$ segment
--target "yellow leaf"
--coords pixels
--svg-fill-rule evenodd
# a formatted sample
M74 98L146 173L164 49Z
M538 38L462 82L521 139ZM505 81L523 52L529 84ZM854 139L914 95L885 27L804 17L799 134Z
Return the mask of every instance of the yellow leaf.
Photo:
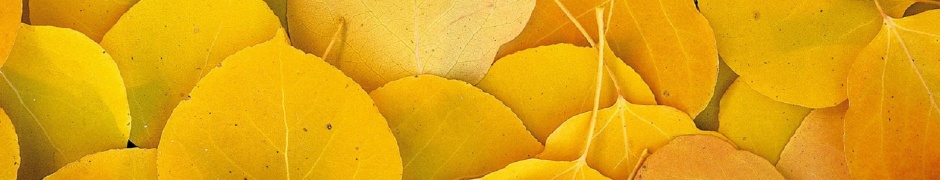
M403 179L457 179L478 177L499 169L513 162L533 157L544 148L525 128L522 123L511 110L494 97L464 82L453 80L449 80L431 75L422 75L415 77L408 77L391 82L370 93L380 111L388 120L388 124L398 141L404 168Z
M335 179L398 179L401 174L401 160L395 140L382 116L364 91L351 79L319 58L290 47L284 40L284 33L280 32L275 38L268 42L247 48L227 58L221 66L211 71L194 89L189 100L182 101L168 121L158 152L159 177L169 179L301 179L312 178Z
M535 0L535 7L531 14L531 17L525 27L516 38L508 42L500 48L497 58L502 58L508 55L521 51L532 48L562 43L572 44L585 47L593 46L596 39L591 38L590 43L582 33L585 33L591 37L597 38L597 24L595 20L594 11L595 7L608 7L610 0ZM576 23L569 19L573 17L578 22Z
M22 13L22 0L0 0L1 4L5 4L2 6L0 6L0 66L2 66L8 57L14 42L16 39L17 31L20 25L20 21Z
M767 161L749 152L735 149L733 145L726 142L717 137L709 135L678 136L671 142L647 158L639 169L635 179L731 179L785 179L782 175Z
M16 129L19 140L22 160L19 176L24 179L38 179L50 174L59 168L86 155L110 149L126 147L131 122L125 90L117 67L111 57L96 43L79 32L63 28L23 25L19 30L17 39L7 63L0 70L0 107L6 110Z
M280 26L278 20L261 0L238 2L227 0L151 0L138 3L123 16L105 36L100 44L112 54L120 69L126 84L134 122L130 140L140 147L152 148L156 147L167 118L180 101L184 99L200 79L226 57L246 47L271 39Z
M906 16L906 11L913 5L918 2L928 4L936 5L940 5L940 1L936 0L877 0L882 8L885 12L884 13L892 17L898 18Z
M715 87L714 93L708 105L699 115L694 118L697 127L703 130L717 131L719 126L718 118L721 98L734 81L737 79L738 75L733 72L723 61L719 61L719 70L717 83Z
M844 132L843 123L843 118L848 107L848 102L841 105L829 108L813 110L803 121L780 155L780 159L775 167L786 177L790 179L851 179L843 150L844 150L843 136Z
M100 41L106 32L117 22L119 18L139 0L29 0L29 16L31 25L48 25L73 29L83 33L95 41Z
M739 78L731 85L722 98L720 103L718 131L723 134L743 150L748 150L768 160L772 163L776 163L781 152L806 115L810 113L811 109L776 101L755 91L746 83Z
M10 119L4 111L0 108L0 179L16 179L17 171L20 166L20 154L17 135Z
M940 178L940 132L940 57L940 26L936 26L936 20L940 19L940 11L933 10L901 19L886 18L886 23L874 41L860 54L849 75L848 91L850 104L845 120L845 150L851 172L856 179L935 179Z
M832 107L846 100L846 82L848 70L856 56L878 31L878 25L882 22L872 0L826 0L780 1L720 0L701 0L699 6L702 12L715 30L719 53L727 64L740 76L740 80L748 83L755 90L777 101L813 108Z
M484 91L493 95L502 101L515 112L534 136L542 143L563 122L573 116L591 110L595 91L595 78L597 66L598 53L595 49L575 46L568 44L557 44L524 50L503 58L496 62L484 78L477 86ZM619 59L611 55L607 65L613 73L604 73L600 106L607 107L613 104L617 97L618 93L609 75L614 74L621 89L621 93L629 101L640 104L656 104L654 97L646 84L633 69L626 65Z
M696 128L692 120L683 112L672 107L664 106L634 105L620 99L612 107L600 110L597 114L597 125L594 129L595 135L587 155L587 164L608 177L615 179L628 179L630 175L642 157L643 151L647 149L653 152L669 142L673 137L691 134L710 134L720 136L718 133L701 131ZM568 120L549 136L544 152L538 156L542 159L564 161L570 161L578 159L583 153L588 134L587 130L590 129L591 114L589 112L575 116Z
M375 89L388 82L408 76L424 74L432 74L447 78L461 80L474 84L480 81L491 65L498 48L518 35L526 23L535 5L535 0L448 1L450 0L414 1L328 0L290 0L288 4L288 18L293 42L302 50L319 55L330 54L326 59L361 84L367 90ZM340 37L334 42L334 36Z
M101 152L86 156L63 167L54 173L43 179L48 180L71 179L108 180L134 179L157 180L157 168L156 164L157 154L157 149L138 149L117 149Z
M519 179L549 179L572 180L597 180L610 179L584 164L576 162L556 161L532 159L525 160L513 163L498 171L488 174L481 179L486 180Z

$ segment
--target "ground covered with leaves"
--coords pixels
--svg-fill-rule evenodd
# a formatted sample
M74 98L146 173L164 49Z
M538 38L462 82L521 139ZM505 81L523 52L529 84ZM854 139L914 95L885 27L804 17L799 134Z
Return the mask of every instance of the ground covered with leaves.
M804 0L800 1L702 0L115 0L0 0L0 179L602 179L940 179L940 6L938 0Z

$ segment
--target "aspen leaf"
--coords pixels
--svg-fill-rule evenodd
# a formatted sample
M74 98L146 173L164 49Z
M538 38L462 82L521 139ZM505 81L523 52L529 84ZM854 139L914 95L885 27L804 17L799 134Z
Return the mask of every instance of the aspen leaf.
M708 105L699 115L694 118L697 127L703 130L717 131L720 123L719 123L718 119L720 107L720 101L724 94L734 81L737 79L738 75L733 72L723 61L720 61L719 68L718 78L713 95Z
M613 106L598 111L597 123L594 129L595 135L587 155L587 164L608 177L615 179L627 179L641 159L643 151L647 149L654 152L659 148L668 143L673 137L691 134L705 134L720 135L714 132L706 132L697 129L691 119L683 112L674 108L666 106L637 105L631 104L620 98ZM560 126L548 139L545 150L538 156L542 159L565 161L577 160L583 151L590 127L591 113L587 112L573 117Z
M593 46L593 42L597 41L597 39L586 39L584 33L591 37L597 37L597 25L595 20L594 11L595 7L606 7L610 6L609 0L557 0L535 0L535 7L531 14L531 17L525 27L517 37L500 47L499 54L496 56L501 59L506 56L527 49L556 44L565 43L585 47ZM577 22L571 20L573 17Z
M16 42L9 59L0 71L0 105L10 117L18 135L22 162L18 175L23 179L37 179L47 176L61 167L86 155L110 149L126 147L131 121L124 85L116 65L110 56L96 43L79 32L69 29L44 26L35 26L23 25L19 30Z
M241 49L271 39L280 26L277 19L261 0L238 1L218 0L149 0L138 3L125 14L104 37L101 43L113 56L119 67L126 84L134 122L130 140L140 147L152 148L156 147L167 119L178 103L186 97L199 80L226 57Z
M915 3L908 8L904 13L904 16L910 16L924 12L931 10L938 9L940 9L940 3L933 3L917 2L919 3Z
M701 0L698 5L714 30L719 51L724 61L740 76L739 80L747 82L753 89L777 101L813 108L819 108L835 106L846 100L845 86L848 70L856 56L875 35L881 20L873 2L869 0L829 0L783 1L717 0Z
M321 59L290 47L284 39L284 32L279 32L275 39L240 51L223 61L222 66L214 69L196 86L190 95L191 99L182 101L170 117L158 150L158 169L161 179L301 179L312 178L335 179L398 179L401 174L401 160L395 140L382 116L367 95L355 82Z
M560 125L570 117L591 110L595 91L595 78L597 66L598 53L594 48L578 47L568 44L557 44L524 50L503 58L496 62L484 78L477 86L484 91L493 95L502 101L515 112L534 136L542 143ZM640 104L657 104L649 88L636 72L611 54L607 66L611 73L604 73L600 106L608 107L614 103L618 94L612 79L616 79L621 89L621 93L629 101ZM612 73L616 78L609 78Z
M330 54L326 59L361 84L367 90L375 89L388 82L408 76L423 74L432 74L447 78L461 80L474 84L480 81L491 65L499 47L517 36L528 20L535 5L535 0L486 0L452 1L448 0L412 1L396 0L392 1L348 0L288 0L288 18L293 42L302 50L319 55Z
M529 159L518 162L515 162L498 171L488 174L481 179L486 180L519 179L550 179L573 180L598 180L611 179L602 175L596 170L592 169L586 165L578 162L555 161L536 159Z
M848 107L848 103L844 103L838 106L822 109L813 110L803 121L793 136L789 141L781 153L780 158L775 167L788 179L851 179L843 150L844 150L843 136L844 132L843 124L843 118Z
M106 32L117 22L119 18L139 0L29 0L29 16L31 25L48 25L73 29L83 33L95 41L100 41Z
M54 173L44 178L45 180L74 179L116 180L127 179L142 179L157 180L157 166L156 162L157 156L157 149L135 149L118 149L101 152L86 156L63 167Z
M4 111L0 108L0 179L16 179L17 171L20 166L20 154L17 135L14 129L12 122Z
M731 85L722 98L719 113L719 124L718 132L723 134L741 149L746 150L765 158L772 163L776 163L782 150L811 109L776 101L755 91L746 83L739 78Z
M771 164L764 159L749 152L735 149L733 145L717 137L710 135L690 135L677 137L658 151L649 156L638 170L635 179L731 179L785 179Z
M18 31L20 25L20 21L22 13L22 0L0 0L4 5L0 7L0 66L2 66L6 60L12 48L13 44L16 39L16 35Z
M855 179L935 179L940 178L940 132L940 67L940 27L935 23L940 17L940 11L933 10L900 19L886 18L884 26L879 34L859 56L852 68L849 77L848 91L850 104L845 119L845 151L850 170Z
M892 17L899 18L906 15L905 11L906 12L909 8L913 8L912 4L913 5L918 2L928 4L936 5L940 5L940 1L936 0L877 0L880 6L886 15L888 15Z
M388 119L388 124L398 141L404 168L403 179L461 179L478 177L499 169L513 162L533 157L544 148L525 128L522 123L511 110L494 97L462 81L450 80L431 75L421 75L416 77L408 77L391 82L370 93L380 112Z

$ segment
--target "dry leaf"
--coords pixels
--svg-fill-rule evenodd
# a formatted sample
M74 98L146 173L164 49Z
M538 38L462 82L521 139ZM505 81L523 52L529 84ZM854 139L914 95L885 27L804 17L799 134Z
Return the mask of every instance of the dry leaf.
M16 179L17 171L20 166L20 154L17 135L10 119L4 111L0 108L0 150L0 174L0 179Z
M524 50L503 58L496 62L485 77L477 86L498 98L514 111L537 139L542 142L560 125L569 118L578 114L591 110L595 91L595 78L597 66L598 53L596 49L575 46L568 44L558 44ZM600 106L608 107L614 103L619 94L623 96L629 101L638 104L656 104L654 97L648 86L634 70L612 55L608 58L609 73L604 73ZM620 88L618 93L609 75L614 75Z
M149 148L156 147L167 118L180 101L184 99L200 79L226 57L241 49L271 39L279 27L278 20L262 1L249 1L237 3L229 0L151 0L138 3L123 16L105 36L101 43L113 56L119 67L126 84L134 122L130 139L138 146Z
M95 41L100 41L106 32L117 22L119 18L139 0L28 0L30 5L29 8L29 16L31 25L48 25L73 29L83 33Z
M615 179L628 179L636 166L641 160L644 150L649 150L655 153L657 149L668 143L673 137L691 134L709 134L721 136L714 132L707 132L698 130L691 119L683 112L674 108L666 106L634 105L621 99L611 107L602 110L598 110L596 126L594 127L595 135L587 155L587 164L608 177ZM589 112L575 116L568 120L549 136L544 152L538 156L542 159L564 161L572 161L577 159L582 155L590 127L591 113Z
M339 0L288 0L288 18L293 42L301 49L318 55L327 56L327 61L336 66L358 82L367 90L375 89L386 83L403 77L424 74L432 74L451 79L458 79L474 84L480 81L492 64L497 48L517 36L526 23L535 5L535 0L492 0L452 1L446 0L418 1L381 1L359 0L355 1Z
M96 43L79 32L70 29L42 26L23 25L19 30L17 39L9 59L0 71L0 105L9 115L17 131L22 159L22 164L18 174L21 179L39 179L54 172L59 168L86 155L110 149L126 147L131 120L124 86L117 67L109 55Z
M829 108L813 110L803 121L780 155L780 158L775 167L788 179L851 179L844 154L844 148L843 137L844 131L843 124L843 118L848 107L848 103L842 103L841 105Z
M488 174L481 179L486 180L520 179L549 179L572 180L599 180L610 179L584 164L576 162L556 161L532 159L525 160L513 163L498 171Z
M0 0L1 4L5 4L2 6L0 6L0 66L2 66L6 60L11 50L17 34L17 30L20 25L20 21L22 13L22 0Z
M671 142L647 158L639 169L635 179L761 179L785 179L771 164L765 160L749 152L735 149L734 146L717 137L710 135L691 135L677 137Z
M718 120L721 98L734 81L737 79L738 75L733 72L723 61L720 61L719 68L718 78L713 95L708 105L699 115L694 118L697 127L703 130L716 131L718 130L720 124Z
M349 78L319 58L293 48L284 41L284 33L280 32L272 40L243 50L227 58L220 67L213 70L198 84L191 94L191 99L181 102L169 120L158 153L159 172L162 179L223 179L314 178L335 179L341 178L396 179L401 175L401 160L395 140L382 116L364 91Z
M718 0L700 0L699 7L714 28L720 54L725 62L740 76L739 80L746 82L755 90L777 101L813 108L832 107L846 100L845 86L848 70L855 57L876 34L881 20L873 2L869 0L830 0L784 1Z
M886 22L876 38L859 56L849 75L848 91L850 104L845 119L845 150L851 173L857 179L935 179L940 178L940 149L940 95L940 27L936 25L936 20L940 19L940 11L934 10L901 19L885 18Z
M772 163L776 163L781 152L806 115L810 113L811 109L776 101L755 91L746 83L738 78L725 93L720 103L718 131L723 134L741 149L746 150L765 158Z
M157 180L157 166L156 162L157 156L157 149L134 149L118 149L101 152L86 156L63 167L54 173L43 179L46 180L58 180L62 179L66 180L73 179L104 180L115 180L128 179Z
M404 169L403 179L461 179L478 177L499 169L513 162L533 157L544 148L525 128L522 123L511 110L494 97L464 82L453 80L449 80L431 75L422 75L415 77L408 77L391 82L370 93L381 113L387 118L389 126L397 139L401 152Z

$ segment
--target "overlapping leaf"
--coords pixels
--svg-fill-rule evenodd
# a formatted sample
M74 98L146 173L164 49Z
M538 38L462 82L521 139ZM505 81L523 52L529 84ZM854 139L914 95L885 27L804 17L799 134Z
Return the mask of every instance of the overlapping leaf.
M389 126L397 139L401 152L404 169L403 179L457 179L478 177L499 169L513 162L533 157L544 148L525 128L522 123L511 110L494 97L464 82L453 80L449 80L431 75L413 76L394 81L370 93L381 113L387 118Z
M708 105L699 115L694 118L697 127L703 130L717 131L720 124L718 120L720 107L720 101L726 91L733 83L737 79L738 75L733 72L722 60L719 65L719 69L718 78L713 95Z
M43 179L48 180L67 180L74 179L117 180L127 179L144 180L157 180L157 166L156 162L157 156L157 149L134 149L118 149L101 152L86 156L63 167L54 173Z
M717 137L709 135L678 136L671 142L647 158L639 169L635 179L755 179L785 179L771 164L765 160L749 152L735 149L733 145Z
M740 76L740 80L746 82L755 90L775 100L812 108L828 107L837 105L846 99L846 82L848 70L856 56L875 35L881 20L873 1L867 0L826 0L780 1L720 0L700 0L699 5L701 11L714 29L719 51L724 61Z
M184 99L200 79L226 57L243 48L271 39L279 26L278 20L267 7L263 1L256 0L248 1L212 0L151 0L140 2L127 12L104 37L100 44L112 54L120 69L126 84L131 107L131 114L134 118L131 140L139 146L150 148L156 147L167 118L180 101Z
M288 18L293 42L301 49L318 55L327 56L327 60L361 84L367 90L375 89L388 82L407 76L423 74L432 74L447 78L462 80L474 84L480 81L491 65L498 47L516 37L525 25L535 5L535 0L489 0L453 1L447 0L413 1L328 0L289 0Z
M829 108L813 110L804 120L793 136L780 154L780 158L775 167L786 177L790 179L851 179L845 157L844 153L843 132L844 134L843 122L843 118L848 107L846 102L841 105Z
M936 5L940 5L940 1L934 0L877 0L884 11L885 14L894 17L901 17L906 14L905 12L914 4L918 2L932 4Z
M722 98L719 113L719 124L718 131L726 136L742 150L746 150L765 158L772 163L776 163L782 150L801 123L805 116L810 113L811 109L776 101L753 90L741 79L737 79L728 89Z
M2 66L6 60L10 52L16 37L17 32L20 25L20 21L22 13L22 0L1 0L3 6L0 6L0 66Z
M853 176L857 179L933 179L940 178L940 152L940 100L940 42L940 26L936 26L936 20L940 18L940 11L934 10L901 19L886 18L880 33L858 57L849 76L848 92L850 104L845 119L845 153Z
M83 33L95 41L100 41L105 34L131 6L132 6L140 0L36 0L29 0L29 16L31 25L49 25L73 29Z
M38 179L52 173L61 167L86 155L105 150L125 147L128 139L131 120L124 85L116 65L109 55L96 43L79 32L68 29L52 27L23 25L18 32L17 40L9 59L0 71L0 106L8 113L18 134L22 163L18 174L21 179Z
M191 99L181 102L169 120L158 150L159 177L167 179L293 179L319 178L330 179L396 179L400 177L402 169L398 148L386 122L365 92L351 79L321 59L290 47L284 39L284 34L280 33L275 38L265 43L245 49L229 57L203 79L191 93Z
M16 179L18 169L20 166L20 154L17 135L14 129L12 122L4 111L0 109L0 179Z
M597 49L578 47L568 44L558 44L524 50L503 58L496 62L487 75L477 86L486 92L492 94L503 102L515 112L534 136L542 143L560 125L569 118L578 114L591 110L594 96L596 90L595 83L598 55ZM628 101L639 104L656 104L654 97L648 86L633 69L626 65L619 59L610 54L606 59L608 69L603 75L600 107L608 107L614 103L619 94L625 97ZM620 86L619 90L614 86Z
M599 180L610 179L600 174L597 170L592 169L585 164L577 162L555 161L536 159L529 159L513 163L502 169L485 176L481 179L488 180L530 179L550 179L573 180Z

